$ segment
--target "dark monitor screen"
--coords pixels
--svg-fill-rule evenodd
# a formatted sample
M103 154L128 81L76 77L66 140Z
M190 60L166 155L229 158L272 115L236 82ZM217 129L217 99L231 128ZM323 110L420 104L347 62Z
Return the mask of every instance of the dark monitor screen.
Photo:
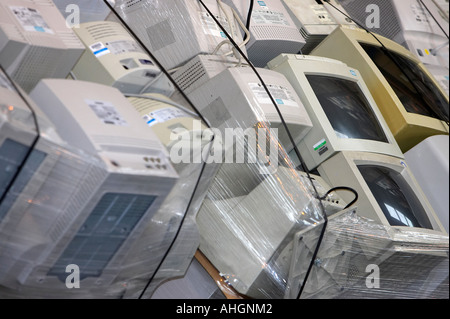
M400 226L424 228L429 229L433 229L427 214L424 209L422 204L401 174L393 170L380 166L362 165L357 167L366 182L384 214L391 226Z
M447 122L449 121L449 106L446 98L440 90L416 63L392 51L385 52L383 48L369 44L359 43L362 47L377 66L401 101L407 112L435 118Z
M371 140L388 143L388 140L373 110L365 96L356 82L329 76L315 75L306 75L307 78L319 101L329 121L339 138Z

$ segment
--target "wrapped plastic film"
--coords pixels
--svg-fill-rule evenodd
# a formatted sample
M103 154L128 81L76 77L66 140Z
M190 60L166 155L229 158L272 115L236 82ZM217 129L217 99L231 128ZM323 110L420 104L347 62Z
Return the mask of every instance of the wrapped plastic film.
M294 243L286 298L319 299L449 299L449 256L449 238L446 234L425 233L413 228L409 229L385 226L358 215L358 207L333 215L329 220L321 246L311 269L308 280L304 282L304 276L310 264L310 260L319 234L313 229L297 233Z
M29 149L38 134L30 123L34 118L4 76L2 80L1 160L6 162L6 174L1 174L2 182L10 177L10 171L19 166L20 161L26 160L12 186L2 191L5 195L0 204L2 215L0 226L0 296L10 298L134 298L146 292L150 281L155 280L155 272L160 270L159 280L171 278L185 274L199 244L198 233L192 216L203 196L195 194L195 185L203 172L200 165L183 167L176 173L169 161L168 152L161 143L160 154L143 158L147 164L166 166L166 171L154 174L144 165L140 168L117 164L132 163L134 159L105 152L91 153L82 148L68 145L56 132L55 124L41 112L42 98L48 97L58 91L58 84L63 85L65 93L74 89L80 97L84 95L83 85L91 87L92 83L80 83L68 80L46 81L39 85L38 89L49 88L48 94L33 94L37 106L33 103L40 129L38 141L28 158L14 159L10 147L5 142L7 137L24 139ZM143 135L151 130L129 104L130 114L125 110L127 100L115 89L109 88L108 98L113 100L121 95L120 111L134 127L140 127ZM172 253L167 256L168 250L174 242ZM51 105L55 108L60 106L56 100ZM97 86L95 91L101 91L103 86ZM161 267L163 261L169 265ZM68 289L78 285L79 289Z
M114 3L116 11L160 62L164 68L170 70L180 66L199 54L212 54L233 56L241 57L234 50L224 33L198 1L180 0L119 0ZM244 24L239 20L238 14L227 5L215 0L206 0L205 3L229 33L245 52L245 43L240 30Z

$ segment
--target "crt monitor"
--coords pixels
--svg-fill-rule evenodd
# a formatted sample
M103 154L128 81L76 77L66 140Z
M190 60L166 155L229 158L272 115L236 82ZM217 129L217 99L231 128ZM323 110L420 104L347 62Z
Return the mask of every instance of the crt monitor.
M15 289L37 289L56 292L62 287L65 292L66 266L72 264L79 265L82 290L68 294L90 294L92 290L99 289L104 293L109 289L122 271L136 266L144 260L147 265L153 261L149 254L132 265L127 264L130 250L147 228L153 223L152 219L178 179L178 175L170 163L165 148L121 93L114 88L89 82L48 79L40 81L30 96L55 126L56 130L69 146L68 150L57 150L61 157L49 171L37 194L26 209L24 218L12 220L9 226L10 231L7 243L0 255L1 272L0 279L3 285ZM161 238L154 241L155 247L159 247ZM158 226L167 229L167 225Z
M406 152L426 138L433 135L448 134L449 130L448 122L449 112L448 96L421 62L409 51L402 46L388 39L378 35L374 36L361 29L356 29L342 26L329 35L311 54L314 55L337 59L359 70L370 91L403 152Z
M229 198L222 197L222 193L232 192L241 187L242 180L227 175L235 165L224 164L204 201L197 217L197 223L201 237L199 249L235 290L246 296L259 299L263 298L280 299L284 296L289 268L290 254L295 233L317 223L319 229L322 218L317 215L320 210L315 199L311 195L310 190L306 183L307 179L306 174L287 167L279 167L276 173L260 180L251 187L247 187L248 194ZM331 204L339 211L345 207L344 202ZM323 184L321 189L327 189L329 185ZM313 182L319 186L320 178Z
M198 1L184 0L117 0L115 4L115 9L161 64L165 68L170 70L182 65L199 54L233 55L233 47L222 30ZM204 3L233 38L236 43L240 45L245 54L245 44L242 37L239 24L236 20L236 16L227 4L220 4L215 0L205 0Z
M436 214L405 160L379 154L360 152L341 152L322 164L318 169L321 176L332 186L339 186L343 185L353 188L360 195L357 203L359 215L374 221L379 224L399 229L413 230L426 235L436 233L447 234L443 225ZM342 192L341 197L348 200L348 194ZM390 235L395 237L395 231Z
M12 77L26 92L30 92L41 78L63 78L67 77L72 68L86 49L72 29L66 26L66 21L58 9L51 0L34 1L30 0L5 0L0 3L0 56L0 63Z
M379 153L403 158L403 154L388 127L379 109L358 70L350 67L340 61L321 57L284 54L269 62L268 68L284 75L290 82L301 99L313 123L313 127L298 145L300 151L308 168L312 170L338 152L345 151L361 151Z
M169 95L174 91L173 85L136 41L120 23L111 21L97 21L83 23L73 29L86 47L85 52L72 70L73 77L79 80L89 81L112 86L118 88L121 92L126 93L140 94L154 92Z
M201 84L189 90L188 96L197 107L202 115L210 122L211 126L220 130L223 135L227 128L257 129L270 123L270 127L278 130L278 138L284 148L289 151L294 147L282 124L281 118L270 97L252 68L245 66L241 67L236 66L223 69L209 79L199 79ZM282 74L268 69L258 68L257 70L277 105L296 144L311 130L312 124L303 104L290 83ZM212 62L219 65L223 64L220 62Z
M257 67L265 67L270 60L282 53L292 53L297 54L301 51L306 42L302 35L283 4L281 0L267 0L263 1L255 1L253 7L251 14L251 19L249 25L249 41L246 45L249 60ZM250 5L250 1L234 0L223 0L224 3L228 4L237 11L241 19L244 23L248 23L247 20L249 13Z

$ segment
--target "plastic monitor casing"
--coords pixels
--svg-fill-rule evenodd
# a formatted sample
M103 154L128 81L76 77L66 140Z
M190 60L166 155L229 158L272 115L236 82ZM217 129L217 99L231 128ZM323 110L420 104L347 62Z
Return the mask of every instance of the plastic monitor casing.
M332 187L345 185L352 188L360 195L357 203L359 215L382 225L388 226L392 228L390 236L395 239L395 229L402 230L411 230L425 235L437 233L443 235L447 235L446 231L431 205L407 164L405 160L389 156L364 152L341 152L325 162L317 168L320 174ZM381 209L379 205L364 179L358 168L360 165L367 165L376 166L389 169L399 173L409 187L410 187L422 206L431 224L432 229L409 227L391 226ZM348 201L352 199L353 194L346 192L337 192L344 200ZM414 241L413 237L410 241Z
M86 47L86 51L72 70L73 74L77 80L89 81L112 86L118 88L121 92L134 94L151 93L158 93L169 95L173 93L174 89L173 85L167 77L161 71L144 51L137 42L122 25L116 22L108 21L97 21L82 24L74 30Z
M449 178L442 178L449 175L449 136L443 135L437 135L426 139L407 152L405 156L411 170L429 200L435 211L448 233L449 231L449 199L447 195L449 192Z
M343 151L363 151L384 154L400 158L404 157L394 137L390 131L379 109L358 70L351 68L344 63L339 61L315 56L289 55L284 54L268 63L269 68L284 75L291 83L306 109L313 123L313 127L298 145L300 151L308 168L312 170L337 153ZM311 74L332 77L357 83L360 90L364 95L370 107L388 142L382 142L373 140L341 138L334 130L327 116L306 76ZM325 143L324 147L316 146Z
M244 129L256 128L260 125L264 126L269 122L271 128L277 128L279 140L286 150L291 150L293 146L282 124L280 116L267 93L254 72L250 67L233 67L224 70L188 95L204 117L208 119L213 127L217 128L224 134L226 128L240 128ZM282 74L270 70L258 68L258 72L267 86L269 91L276 102L293 137L295 144L302 140L313 125L303 105L292 86Z
M254 4L250 26L250 39L247 45L247 49L249 60L257 67L265 67L268 62L277 56L282 53L292 53L296 54L300 52L306 42L284 6L281 0L267 0L265 1L256 1ZM248 15L249 3L245 1L233 0L228 0L223 1L235 9L238 13L241 20L245 23Z

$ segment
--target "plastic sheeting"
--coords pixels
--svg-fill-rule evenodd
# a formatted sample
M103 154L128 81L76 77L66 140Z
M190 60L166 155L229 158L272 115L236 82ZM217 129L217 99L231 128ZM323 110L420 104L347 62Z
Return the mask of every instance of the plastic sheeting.
M198 232L194 218L214 172L203 175L203 163L177 166L168 176L152 177L147 172L112 166L104 157L67 144L56 132L56 127L30 99L36 114L39 130L35 127L32 114L3 72L1 82L1 149L2 172L0 236L0 297L5 298L141 298L151 294L161 281L184 275L192 260L199 244ZM130 103L126 118L135 124L140 124L143 136L151 131ZM77 82L69 80L64 80L66 89ZM117 92L107 97L120 96L118 89L108 88ZM126 104L126 98L122 96L122 109ZM162 160L161 165L173 165L165 162L168 158ZM103 189L104 194L97 194L99 189ZM162 152L168 156L168 150Z

